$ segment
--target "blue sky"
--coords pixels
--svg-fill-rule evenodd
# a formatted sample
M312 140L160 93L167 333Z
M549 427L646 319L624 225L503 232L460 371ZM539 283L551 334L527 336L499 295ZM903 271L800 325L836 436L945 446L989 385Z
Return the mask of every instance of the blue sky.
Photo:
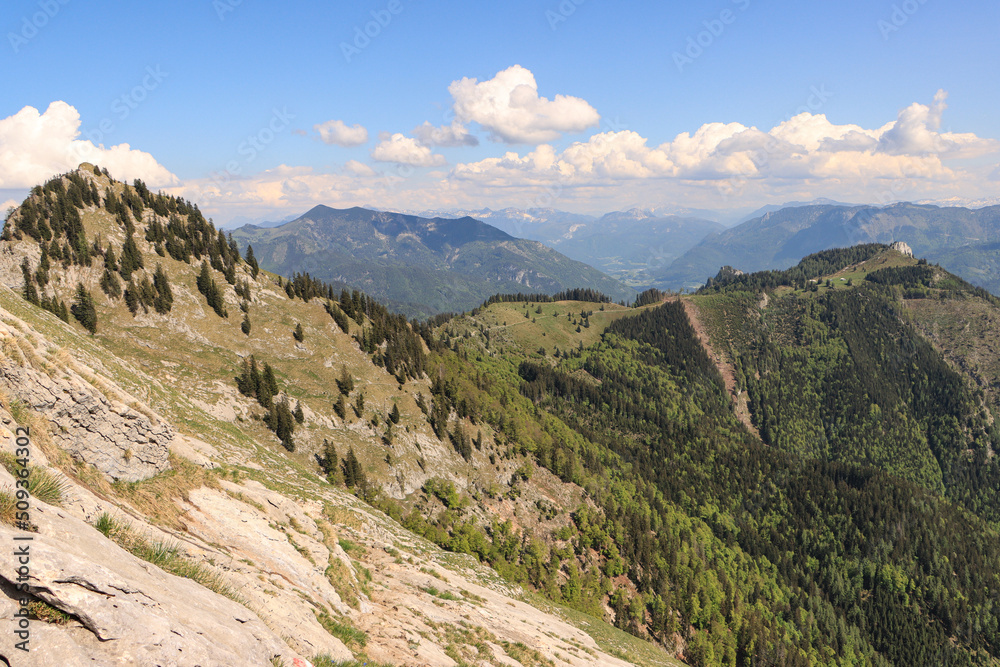
M0 202L17 201L29 185L86 157L107 165L119 178L138 178L198 201L220 221L282 217L320 203L410 209L546 206L585 213L635 207L731 209L819 196L875 203L901 199L979 199L997 196L1000 126L998 82L1000 6L993 2L946 3L939 1L806 3L727 0L699 3L606 2L601 0L497 3L383 1L347 3L186 0L170 3L118 3L75 0L8 1L3 12L0 52Z

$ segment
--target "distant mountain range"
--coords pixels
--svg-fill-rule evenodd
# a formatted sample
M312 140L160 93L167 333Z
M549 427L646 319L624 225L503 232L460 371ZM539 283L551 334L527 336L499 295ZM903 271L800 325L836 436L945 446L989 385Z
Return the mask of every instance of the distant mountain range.
M468 216L487 223L516 237L539 241L573 259L591 265L629 285L642 288L651 284L655 270L666 266L708 235L724 231L724 225L697 215L690 209L672 209L669 214L657 209L633 209L608 213L600 217L578 214L548 208L485 210L426 211L419 214L425 217L434 216L449 218ZM697 211L710 216L711 211Z
M233 237L244 251L251 244L262 267L281 275L307 273L324 281L340 283L368 292L410 316L424 316L440 312L472 309L493 294L515 292L551 294L568 288L587 287L601 291L616 300L635 298L635 290L581 262L576 261L534 240L518 239L498 228L472 218L431 218L359 208L337 209L319 205L297 219L270 229L248 225L233 231Z
M976 209L900 203L887 206L811 205L780 208L704 239L654 277L654 285L668 289L692 288L702 284L722 266L729 265L744 271L788 268L808 254L831 248L854 245L858 243L904 241L912 247L915 253L941 265L971 282L996 294L1000 292L1000 205Z

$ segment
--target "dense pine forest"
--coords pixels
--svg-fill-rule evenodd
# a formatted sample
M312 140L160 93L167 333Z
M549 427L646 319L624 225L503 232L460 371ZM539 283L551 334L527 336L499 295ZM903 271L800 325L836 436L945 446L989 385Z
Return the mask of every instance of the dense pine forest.
M814 280L886 253L886 246L865 246L813 257L784 274L739 276L703 290L724 331L734 342L738 382L747 390L760 441L736 420L722 380L677 301L651 307L607 326L598 344L559 356L499 354L461 334L463 318L442 323L441 330L466 363L432 355L430 367L446 368L433 398L490 423L543 467L586 488L599 510L574 512L572 529L544 555L525 537L520 550L509 548L508 528L498 524L480 531L445 514L436 526L410 515L409 524L448 548L471 552L565 603L596 611L594 596L606 599L618 626L670 646L685 644L684 658L697 665L818 664L952 665L992 663L1000 648L997 614L1000 556L997 535L997 433L984 399L907 323L901 302L918 284L940 299L982 299L980 291L926 265L876 271L849 290ZM766 288L773 304L762 319L753 306Z

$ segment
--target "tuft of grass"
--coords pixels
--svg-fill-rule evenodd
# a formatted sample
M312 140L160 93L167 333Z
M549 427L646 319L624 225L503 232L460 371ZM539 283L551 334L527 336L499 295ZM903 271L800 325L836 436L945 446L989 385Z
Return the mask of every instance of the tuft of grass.
M345 538L340 538L338 542L342 549L348 554L353 556L360 555L364 555L365 551L364 547L352 541Z
M314 657L312 660L314 667L394 667L387 663L375 662L368 660L361 661L357 660L341 661L336 661L327 654L321 654Z
M47 469L39 466L28 465L28 491L31 497L51 505L61 505L69 486L66 480ZM15 478L19 478L24 467L10 452L0 452L0 462Z
M331 555L328 566L325 571L325 576L334 588L341 600L353 608L358 609L360 605L358 596L354 589L350 583L353 579L350 571L346 565L338 558Z
M171 454L170 459L170 469L146 480L138 482L113 482L112 487L117 496L127 501L142 514L153 519L156 523L178 529L183 527L179 519L183 512L176 500L189 500L189 491L202 487L219 488L217 476L185 459Z
M36 620L47 623L57 625L64 625L73 620L72 616L56 608L41 600L34 600L28 603L28 610L31 617Z
M357 512L351 510L344 507L338 506L328 503L324 504L324 514L330 521L333 525L343 525L352 528L360 528L362 521Z
M509 656L526 667L544 666L549 667L554 667L554 662L546 658L536 650L530 648L521 642L513 642L503 641L501 644L508 656Z
M111 538L112 537L111 533L116 530L118 525L116 521L108 512L103 512L97 519L94 525L96 529L107 537Z
M106 512L99 515L93 526L107 537L134 555L172 574L190 579L210 590L246 606L246 601L241 598L221 574L212 569L183 556L176 543L164 541L151 541L134 530L129 523L117 519Z
M367 643L367 634L363 631L355 627L349 620L345 618L341 620L335 619L323 610L315 613L316 619L327 632L332 636L342 641L351 651L356 653L365 647Z
M464 598L471 602L479 604L483 604L487 602L486 598L483 597L464 589L460 589L460 592Z
M15 525L16 517L16 500L13 494L3 489L0 493L0 522L11 526Z
M35 467L30 473L29 492L34 498L51 505L61 505L69 488L69 483L63 478L46 469Z
M26 421L29 415L29 410L25 402L19 399L12 399L8 405L8 409L15 422L22 425Z
M458 601L463 599L450 591L442 591L434 586L426 586L419 589L435 597L443 600Z

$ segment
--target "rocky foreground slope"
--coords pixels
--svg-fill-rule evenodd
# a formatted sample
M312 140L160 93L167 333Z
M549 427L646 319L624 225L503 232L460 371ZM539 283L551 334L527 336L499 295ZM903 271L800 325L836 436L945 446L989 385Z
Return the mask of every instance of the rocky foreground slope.
M395 664L610 665L628 664L602 651L591 637L562 619L523 602L520 593L471 560L443 553L345 492L304 476L293 489L282 469L268 485L251 478L238 467L281 468L277 461L254 462L248 453L186 437L148 407L66 349L54 344L10 309L25 310L20 297L0 287L0 388L3 392L0 416L5 468L0 469L1 534L4 545L29 544L31 553L25 574L14 557L0 558L0 614L10 630L25 596L30 616L27 654L14 645L23 640L8 630L0 633L0 653L18 665L287 665L330 664L358 657ZM46 489L33 489L26 531L12 511L17 475L16 434L30 432L28 476ZM65 329L69 338L81 337L46 313L42 324ZM25 594L16 590L20 579L28 586Z

